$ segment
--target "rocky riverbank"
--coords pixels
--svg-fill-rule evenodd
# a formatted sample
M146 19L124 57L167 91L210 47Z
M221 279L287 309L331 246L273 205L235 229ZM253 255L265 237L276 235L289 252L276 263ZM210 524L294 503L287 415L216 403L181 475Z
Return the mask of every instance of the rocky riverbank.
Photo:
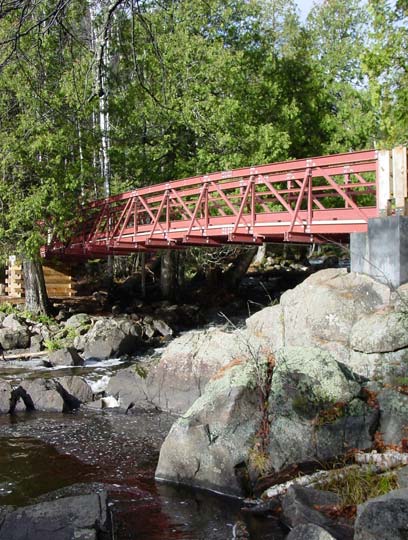
M16 389L9 380L2 383L0 409L5 413L14 395L17 412L23 403L34 409L73 410L84 405L93 408L113 405L130 415L134 412L160 410L179 415L162 445L156 472L157 480L203 488L239 497L258 497L263 493L264 502L250 505L254 514L268 513L280 520L282 528L291 531L288 538L353 538L360 540L375 538L405 538L408 528L400 522L408 486L390 483L391 494L380 500L375 499L362 508L356 502L349 513L345 512L338 494L314 493L314 487L290 485L292 480L317 470L349 465L358 456L382 455L390 449L406 457L408 438L408 294L406 285L396 291L367 277L338 269L327 269L313 274L295 288L284 293L278 304L265 308L246 320L245 326L190 330L171 340L157 359L135 363L119 370L107 381L104 395L96 395L79 375L38 381L22 380ZM129 315L106 319L76 315L63 322L59 331L66 346L45 361L77 364L90 359L116 356L145 347L149 339L165 345L174 327L168 319L146 320ZM388 528L394 536L378 536L380 524L367 517L374 507L396 525ZM2 325L22 323L12 315ZM398 485L403 491L392 491ZM150 338L145 328L151 328Z

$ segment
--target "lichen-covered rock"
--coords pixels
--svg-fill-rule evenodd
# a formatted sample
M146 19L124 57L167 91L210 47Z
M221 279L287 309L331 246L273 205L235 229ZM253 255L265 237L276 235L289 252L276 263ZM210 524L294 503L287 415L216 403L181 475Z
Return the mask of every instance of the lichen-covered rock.
M245 482L246 463L262 418L258 378L264 373L264 369L258 370L251 362L226 368L224 375L209 382L204 393L180 419L174 424L162 446L156 473L156 478L200 487L238 496L245 494L246 489Z
M382 496L370 500L358 507L357 518L355 524L355 533L354 540L406 540L408 537L408 489L399 489Z
M278 471L292 464L311 461L331 459L342 454L350 448L370 448L378 417L378 411L369 407L360 397L361 385L352 373L338 363L328 352L315 348L291 347L280 350L277 356L277 364L273 373L268 407L270 427L269 440L269 453L272 467Z
M402 439L408 439L408 396L391 389L385 389L379 393L377 397L380 408L380 423L379 430L382 434L383 439L386 444L392 444L399 445Z
M246 320L247 332L250 339L254 338L265 342L272 352L274 352L281 348L284 344L284 324L283 309L279 304L274 306L267 307L253 315Z
M89 315L85 313L77 313L68 318L65 322L65 327L69 328L78 329L89 327L91 323L91 319Z
M385 353L399 350L408 347L408 314L387 310L379 311L364 316L354 325L351 332L350 345L353 350L365 353Z
M346 269L327 269L315 273L294 289L285 292L280 299L284 317L284 340L285 346L313 346L323 348L335 354L337 360L347 363L349 359L350 343L350 335L353 326L361 317L377 309L381 306L389 304L391 292L389 288L364 275L353 273L347 273Z
M173 340L166 348L158 364L152 367L149 371L146 382L150 400L163 410L179 413L183 413L202 395L209 380L219 369L235 360L241 360L258 355L258 344L252 345L245 333L240 330L230 333L213 328L208 330L190 331Z
M365 353L351 350L349 360L347 364L352 371L366 378L378 381L384 383L391 383L397 378L406 377L408 373L408 348L392 352L380 353Z

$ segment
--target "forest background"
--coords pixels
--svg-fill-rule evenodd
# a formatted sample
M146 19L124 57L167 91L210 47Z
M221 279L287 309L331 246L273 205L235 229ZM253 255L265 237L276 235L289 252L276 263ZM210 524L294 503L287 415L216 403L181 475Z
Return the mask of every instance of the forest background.
M305 21L300 19L297 3L291 0L3 0L0 9L0 252L34 257L45 240L44 231L66 234L66 225L85 201L141 186L208 172L295 158L370 148L385 148L408 143L408 0L389 2L385 0L327 0L314 6Z

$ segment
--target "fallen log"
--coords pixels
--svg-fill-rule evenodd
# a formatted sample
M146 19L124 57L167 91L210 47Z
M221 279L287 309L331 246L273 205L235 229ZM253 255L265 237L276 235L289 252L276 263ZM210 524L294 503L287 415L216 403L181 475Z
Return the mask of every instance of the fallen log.
M27 358L35 356L35 357L48 355L51 351L41 351L37 352L28 352L17 354L8 355L4 355L4 359L5 361L18 359L21 358ZM0 359L1 361L1 357L0 355Z

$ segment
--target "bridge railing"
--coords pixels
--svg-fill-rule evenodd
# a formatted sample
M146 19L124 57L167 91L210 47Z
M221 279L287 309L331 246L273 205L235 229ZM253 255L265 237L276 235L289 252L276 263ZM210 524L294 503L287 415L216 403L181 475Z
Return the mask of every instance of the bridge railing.
M226 242L259 244L263 241L318 241L324 237L343 239L348 233L366 230L368 218L379 215L377 199L379 162L376 150L357 152L282 162L209 174L141 188L93 202L81 209L82 215L71 238L65 243L54 239L46 250L48 254L98 256L109 254L123 254L141 250L198 245L215 246Z

